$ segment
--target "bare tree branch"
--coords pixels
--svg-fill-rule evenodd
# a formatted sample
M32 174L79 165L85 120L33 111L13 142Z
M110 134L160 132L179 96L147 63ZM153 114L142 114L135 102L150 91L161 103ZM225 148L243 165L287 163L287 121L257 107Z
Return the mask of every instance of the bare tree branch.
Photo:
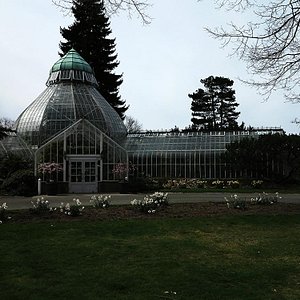
M130 116L126 116L125 119L125 126L127 130L128 133L136 133L142 131L142 127L143 127L141 123L139 123L139 121Z
M242 26L238 26L235 24L229 24L227 28L221 27L212 29L207 27L206 29L211 35L222 42L222 46L233 45L232 55L238 55L239 58L247 63L247 68L254 76L259 75L261 80L242 80L246 83L256 87L268 98L274 90L281 89L285 91L286 99L295 102L300 102L300 93L296 89L300 83L300 10L300 0L262 0L258 1L252 0L216 0L220 8L225 8L238 11L247 10L253 13L258 21L254 20Z
M151 23L151 17L147 14L147 10L151 5L148 0L103 0L106 10L107 16L111 16L115 14L119 14L122 11L127 11L130 18L135 14L141 19L142 23L146 25ZM71 14L72 0L51 0L53 4L60 8L65 15Z
M0 119L0 140L4 138L10 134L8 133L15 132L13 129L14 121L8 118L2 117Z

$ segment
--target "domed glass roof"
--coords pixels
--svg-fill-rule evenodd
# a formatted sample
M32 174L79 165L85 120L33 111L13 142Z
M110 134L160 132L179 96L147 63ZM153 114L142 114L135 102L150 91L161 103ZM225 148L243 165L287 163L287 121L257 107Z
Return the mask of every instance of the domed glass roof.
M29 144L33 146L39 146L80 119L86 119L99 129L117 142L121 144L126 136L126 129L123 122L115 110L104 98L97 89L96 81L91 68L87 62L72 48L64 57L54 64L50 71L50 75L47 83L48 87L42 92L34 102L29 105L19 117L15 124L15 128L20 136Z

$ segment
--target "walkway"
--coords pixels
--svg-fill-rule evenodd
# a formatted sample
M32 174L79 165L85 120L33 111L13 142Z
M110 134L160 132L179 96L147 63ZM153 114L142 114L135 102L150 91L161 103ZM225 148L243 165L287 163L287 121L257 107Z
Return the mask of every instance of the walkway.
M169 193L168 199L170 203L185 203L208 202L220 202L224 201L225 196L229 197L234 193ZM71 203L74 198L78 198L82 203L84 205L90 205L90 199L93 194L66 194L62 195L49 196L45 195L44 194L43 198L49 201L51 206L55 207L59 206L61 202L67 203L67 202ZM36 196L32 197L8 196L0 196L0 205L5 202L7 203L8 209L12 210L17 209L27 209L32 207L31 201L41 197ZM110 193L111 197L110 201L112 205L126 205L130 204L130 201L134 199L143 199L144 194L111 194ZM300 204L300 194L279 194L283 198L279 201L286 203L296 203ZM250 200L250 198L259 194L257 193L237 193L241 199L245 199Z

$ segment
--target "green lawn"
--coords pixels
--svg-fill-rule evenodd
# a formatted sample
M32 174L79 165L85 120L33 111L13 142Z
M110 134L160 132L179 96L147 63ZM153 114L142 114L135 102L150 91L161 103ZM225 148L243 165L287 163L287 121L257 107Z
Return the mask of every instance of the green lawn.
M300 299L300 215L292 216L232 216L174 219L103 221L39 222L24 224L0 224L0 299L116 299L243 299Z

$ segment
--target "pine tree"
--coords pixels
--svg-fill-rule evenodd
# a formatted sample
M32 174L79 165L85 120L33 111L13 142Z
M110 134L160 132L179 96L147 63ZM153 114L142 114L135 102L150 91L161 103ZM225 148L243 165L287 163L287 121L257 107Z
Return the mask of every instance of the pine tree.
M205 90L199 89L192 94L187 95L192 99L191 107L192 113L192 119L191 119L194 128L210 130L238 129L237 119L240 113L235 111L239 104L236 103L235 92L232 88L234 82L228 78L211 76L207 78L199 81L204 84Z
M213 127L213 118L211 114L210 115L211 110L211 106L210 99L203 89L198 89L195 93L187 95L192 99L191 109L192 111L192 116L193 116L191 120L194 128L204 128L208 129Z
M72 47L90 64L94 71L99 87L99 91L102 95L111 105L115 109L122 119L126 118L124 114L128 107L119 95L119 86L123 83L122 75L113 74L113 70L119 65L115 51L115 40L108 37L111 33L109 18L105 14L105 8L102 0L73 0L72 12L75 19L74 23L67 28L61 28L60 30L65 42L60 42L61 56L65 55Z

